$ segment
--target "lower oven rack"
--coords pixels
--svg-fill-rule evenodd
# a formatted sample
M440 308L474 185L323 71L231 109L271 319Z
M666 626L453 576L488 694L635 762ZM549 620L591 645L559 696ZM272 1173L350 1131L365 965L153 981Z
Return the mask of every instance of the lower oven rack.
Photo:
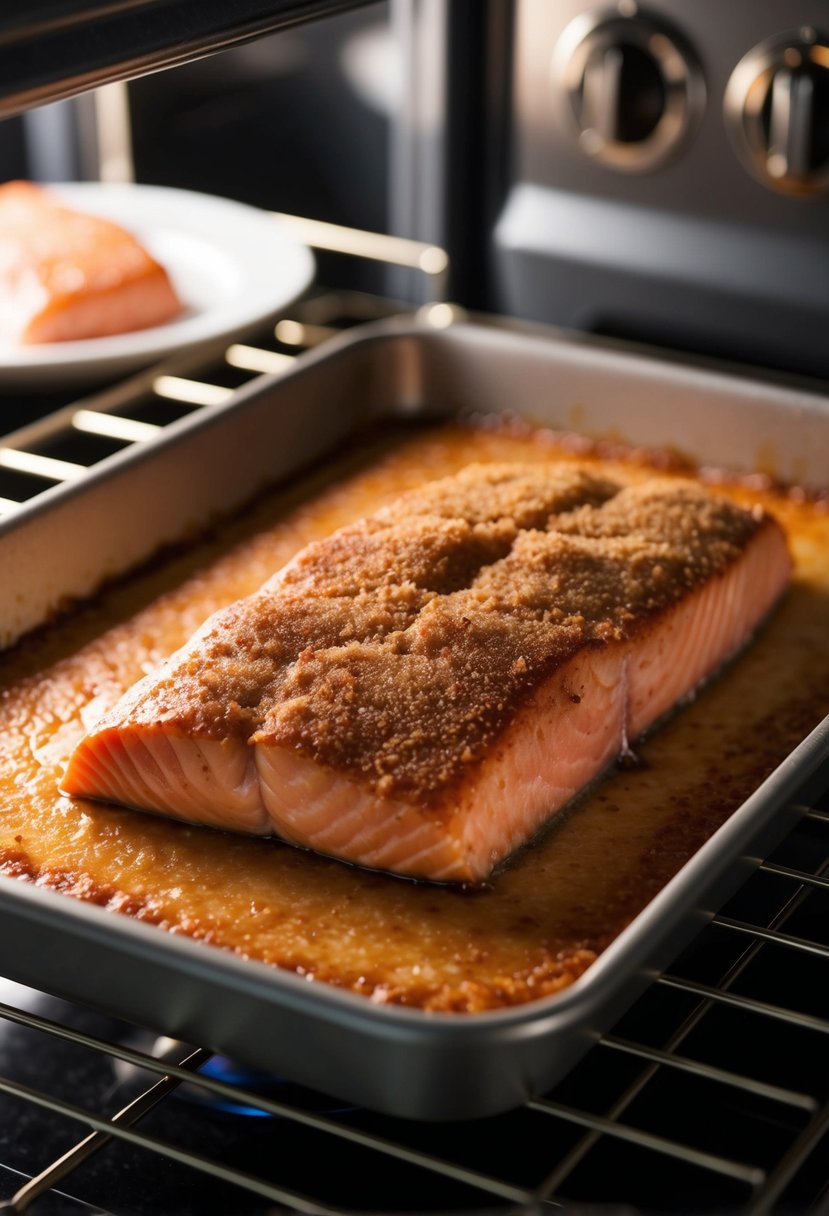
M430 1126L339 1108L321 1096L289 1089L285 1095L199 1071L198 1094L220 1100L220 1110L181 1095L193 1090L193 1073L209 1064L209 1052L164 1040L136 1047L130 1027L107 1021L102 1030L78 1029L76 1010L64 1002L47 1001L48 1017L23 989L22 1000L0 1005L0 1028L36 1053L46 1040L56 1060L74 1061L50 1092L22 1081L27 1069L1 1055L0 1127L25 1124L25 1115L38 1108L62 1144L52 1160L46 1151L48 1137L18 1153L24 1181L2 1170L0 1212L273 1212L276 1209L308 1215L368 1211L535 1213L545 1207L734 1213L807 1212L826 1200L829 1172L829 794L808 808L792 833L666 973L663 973L557 1088L521 1109L489 1120ZM70 1078L83 1068L104 1068L117 1079L96 1108L78 1103ZM111 1178L141 1178L141 1190L128 1202L110 1199ZM237 1143L254 1136L258 1147L253 1164ZM170 1177L189 1200L170 1207ZM308 1171L307 1161L334 1161L335 1168ZM209 1152L219 1123L225 1151Z
M804 809L794 829L669 969L660 974L611 1032L604 1035L556 1088L518 1110L469 1124L416 1124L347 1107L295 1087L269 1089L213 1071L211 1054L197 1046L140 1037L134 1028L0 979L0 1213L41 1216L243 1213L494 1212L536 1213L542 1209L759 1213L817 1211L829 1194L829 1015L829 778L825 792ZM394 304L350 293L324 292L302 302L270 332L191 374L155 376L140 398L118 387L104 411L76 402L50 402L42 420L19 429L4 450L28 452L30 459L0 461L0 470L16 474L14 497L0 496L0 510L13 516L22 503L95 465L98 440L128 445L146 441L183 413L221 403L251 377L289 365L294 352L323 341L346 325L398 312ZM66 436L90 436L88 451L64 460ZM432 308L436 325L452 319L447 304ZM31 1065L46 1053L53 1064L46 1072ZM30 415L31 401L19 402L19 418ZM306 1160L329 1163L309 1172Z

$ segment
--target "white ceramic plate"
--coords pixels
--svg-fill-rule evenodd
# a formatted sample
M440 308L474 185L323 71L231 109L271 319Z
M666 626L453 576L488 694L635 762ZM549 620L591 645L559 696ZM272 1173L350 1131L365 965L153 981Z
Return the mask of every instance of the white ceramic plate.
M70 383L99 381L154 362L172 353L192 349L214 340L238 336L278 313L308 286L315 272L312 252L293 238L265 211L219 197L163 187L127 184L74 183L50 186L71 206L110 218L134 234L169 272L186 310L170 323L142 330L94 339L26 346L0 343L0 380L1 384L44 389Z

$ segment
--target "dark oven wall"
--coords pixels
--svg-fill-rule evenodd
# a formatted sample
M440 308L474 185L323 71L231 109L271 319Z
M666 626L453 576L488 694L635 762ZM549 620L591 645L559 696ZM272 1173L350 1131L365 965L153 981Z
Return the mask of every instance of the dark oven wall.
M138 180L230 196L254 205L370 229L384 228L387 158L388 35L387 4L373 5L288 30L170 71L137 79L130 86L135 164Z
M281 31L199 60L131 80L128 90L134 178L142 183L188 189L233 199L258 207L381 233L387 228L390 121L398 82L388 3L373 3ZM101 171L95 106L91 93L75 99L44 106L0 122L0 171L3 177L27 176L37 180L96 179ZM330 285L381 291L386 286L380 271L320 253L320 276Z
M394 78L387 3L378 3L279 33L168 72L137 79L130 87L136 177L140 181L188 188L229 197L257 206L372 231L386 230L389 120ZM376 291L382 288L381 278L367 267L342 266L337 259L323 256L325 282Z

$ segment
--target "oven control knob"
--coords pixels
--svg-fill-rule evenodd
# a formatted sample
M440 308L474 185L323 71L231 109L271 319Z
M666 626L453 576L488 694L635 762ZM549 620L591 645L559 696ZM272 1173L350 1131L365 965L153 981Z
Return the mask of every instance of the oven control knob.
M765 185L784 192L806 196L829 190L829 40L820 37L808 26L768 39L749 52L736 67L727 86L724 102L726 124L737 151L744 163Z
M559 39L553 56L552 77L566 125L589 157L622 172L639 172L654 169L673 156L692 134L704 106L705 94L702 72L692 51L679 34L660 19L642 13L631 0L621 0L616 9L581 15L569 24Z

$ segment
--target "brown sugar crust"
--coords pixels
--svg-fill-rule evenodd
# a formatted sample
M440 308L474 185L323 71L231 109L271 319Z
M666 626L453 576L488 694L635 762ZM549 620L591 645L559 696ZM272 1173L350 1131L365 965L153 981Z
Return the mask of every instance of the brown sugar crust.
M128 709L130 722L162 723L187 735L216 738L232 736L293 749L315 761L373 784L379 793L427 806L464 778L541 682L581 648L627 639L640 627L737 559L763 519L692 482L658 478L627 487L574 464L474 466L402 497L387 508L311 545L261 591L212 618L199 640Z

